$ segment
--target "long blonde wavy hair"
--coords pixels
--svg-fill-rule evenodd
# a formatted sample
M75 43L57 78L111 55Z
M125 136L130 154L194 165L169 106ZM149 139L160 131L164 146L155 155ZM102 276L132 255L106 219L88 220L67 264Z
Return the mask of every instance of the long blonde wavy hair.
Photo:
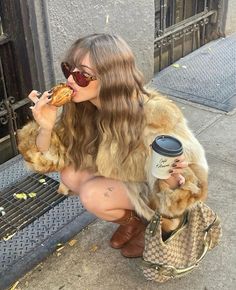
M109 151L111 144L116 144L118 149L116 158L120 163L124 162L130 153L141 145L145 119L143 107L143 96L148 95L143 86L143 78L141 73L136 67L133 53L125 41L119 36L107 34L94 34L79 39L72 45L67 54L65 60L68 63L74 68L79 66L85 55L89 54L90 60L96 72L96 76L100 81L100 85L99 98L101 106L100 110L88 101L79 103L71 103L64 105L59 124L62 131L61 137L63 143L68 150L67 156L76 169L84 169L90 167L88 164L88 155L95 165L96 156L100 142L105 143Z

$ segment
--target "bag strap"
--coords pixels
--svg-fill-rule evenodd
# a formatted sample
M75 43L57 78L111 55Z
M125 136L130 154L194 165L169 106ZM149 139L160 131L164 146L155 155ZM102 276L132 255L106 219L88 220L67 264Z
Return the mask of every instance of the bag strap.
M187 217L189 213L189 212L187 209L183 214L176 216L172 217L168 217L165 215L163 215L156 211L154 216L150 222L149 225L149 234L151 234L152 238L156 233L156 231L159 224L161 223L162 219L162 218L173 219L178 218L182 218L182 221L180 225L177 229L172 232L171 236L174 235L182 229L187 220Z
M153 237L156 233L157 227L160 223L161 221L161 216L157 211L154 216L150 222L149 228L149 232Z

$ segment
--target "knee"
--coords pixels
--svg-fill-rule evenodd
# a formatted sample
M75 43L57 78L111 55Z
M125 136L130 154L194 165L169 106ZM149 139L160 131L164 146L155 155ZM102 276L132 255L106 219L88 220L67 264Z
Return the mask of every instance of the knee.
M87 182L80 187L79 194L80 200L84 207L89 211L93 213L95 213L101 210L101 208L100 210L101 205L97 199L96 196L96 188L89 182Z
M74 194L78 195L82 204L87 210L91 212L95 212L97 209L95 198L96 198L96 194L94 188L89 181L85 182L79 182L79 180L78 179L74 180L71 174L67 170L63 170L60 174L60 178L63 184L71 190Z
M76 194L79 194L80 187L82 184L87 182L88 180L93 178L93 175L87 171L76 171L72 168L71 167L67 167L60 172L60 178L63 184Z

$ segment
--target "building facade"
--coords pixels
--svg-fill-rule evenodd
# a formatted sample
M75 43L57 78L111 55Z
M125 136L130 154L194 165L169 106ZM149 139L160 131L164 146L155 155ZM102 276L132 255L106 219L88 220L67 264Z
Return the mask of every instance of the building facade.
M0 73L1 78L0 89L0 149L1 153L0 164L17 154L17 131L30 117L27 96L31 89L42 91L50 89L55 84L64 80L60 68L60 63L68 47L77 39L87 34L104 32L120 34L128 43L134 52L139 69L143 72L146 84L151 80L155 71L159 71L179 58L213 39L236 32L236 0L130 0L126 1L122 0L89 0L85 1L73 0L68 1L60 0L39 0L35 1L29 0L1 0L0 5ZM188 48L185 52L182 47Z

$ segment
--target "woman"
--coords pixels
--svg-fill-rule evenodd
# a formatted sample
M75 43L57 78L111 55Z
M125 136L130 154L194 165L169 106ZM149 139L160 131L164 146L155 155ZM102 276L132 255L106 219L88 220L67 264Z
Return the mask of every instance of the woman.
M158 180L153 180L149 173L150 151L150 145L157 135L164 134L175 136L182 142L185 154L177 158L173 165L171 177L164 181L173 194L188 190L188 196L195 197L187 201L181 213L194 202L206 196L207 180L207 165L202 147L190 131L182 114L173 102L155 92L146 91L143 86L141 73L136 69L133 53L125 41L116 35L102 34L94 34L77 40L70 48L62 65L62 69L67 79L67 85L73 89L72 102L63 106L63 111L59 113L57 107L50 105L51 92L44 92L41 96L34 90L28 95L34 104L32 111L35 121L25 126L19 134L20 139L19 148L25 159L33 169L40 172L59 171L63 183L74 194L79 196L82 203L86 209L102 219L114 222L120 225L112 237L110 243L113 248L121 249L121 253L127 257L137 257L142 256L144 245L144 233L146 221L150 220L155 210L160 206L167 216L163 221L163 227L167 232L175 229L180 223L180 217L172 218L176 215L175 210L165 212L160 196L155 185ZM185 187L190 168L199 192L191 191L191 186Z

